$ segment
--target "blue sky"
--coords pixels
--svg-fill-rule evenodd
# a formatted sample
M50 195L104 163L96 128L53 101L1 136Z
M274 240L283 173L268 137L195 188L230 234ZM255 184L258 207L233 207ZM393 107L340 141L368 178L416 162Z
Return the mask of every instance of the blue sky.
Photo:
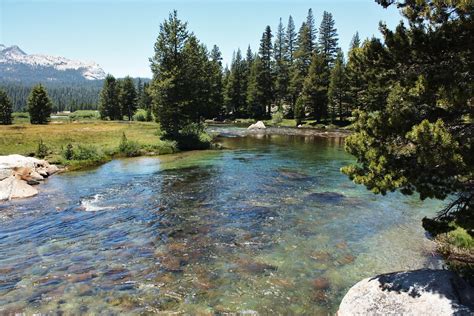
M143 0L68 0L0 0L0 43L19 46L28 53L38 53L63 56L67 58L98 62L108 72L120 77L127 75L147 77L151 77L148 60L153 54L153 46L159 30L159 25L173 9L177 9L180 18L187 21L190 29L210 48L215 44L219 46L223 54L224 63L230 63L233 51L239 47L245 51L249 43L254 50L258 48L259 39L267 24L275 31L281 16L286 26L289 14L293 16L297 30L305 19L308 8L312 7L318 27L324 10L332 12L338 31L340 45L345 52L353 35L357 30L362 38L374 36L379 37L378 25L379 21L385 21L392 29L401 18L396 8L383 9L372 0L334 0L330 1L266 0L259 1L241 0L179 0L175 1Z

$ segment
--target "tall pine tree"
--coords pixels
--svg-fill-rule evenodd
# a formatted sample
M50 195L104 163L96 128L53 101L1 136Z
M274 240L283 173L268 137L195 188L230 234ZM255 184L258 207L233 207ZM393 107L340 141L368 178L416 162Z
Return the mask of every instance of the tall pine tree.
M100 93L99 100L99 110L101 119L106 120L106 119L115 120L123 119L122 118L121 110L119 100L119 90L118 86L117 81L112 75L108 74L104 80L103 87Z
M209 108L205 116L208 118L212 118L223 115L223 107L224 103L223 92L223 81L222 60L222 56L220 51L218 47L215 44L210 54L209 68L210 86Z
M4 125L8 125L12 124L12 114L13 108L12 103L6 92L2 89L0 89L0 124Z
M311 33L306 23L303 23L299 31L297 41L297 48L294 55L294 62L290 70L290 79L289 92L292 108L294 108L295 103L301 92L303 88L304 81L307 74L310 66L313 53L313 48L314 44L311 38Z
M319 31L319 49L323 57L328 65L328 70L333 64L337 53L338 43L338 39L337 30L335 27L335 22L333 18L331 13L324 11L322 20Z
M46 90L43 85L39 84L34 86L28 98L28 102L27 103L28 107L28 111L30 115L30 120L31 124L47 124L50 118L52 110L52 103L48 95Z
M136 111L137 107L137 92L134 85L133 80L130 76L126 76L123 80L120 85L119 96L119 102L121 110L122 116L127 116L128 120L130 121Z
M286 41L285 36L285 30L281 18L280 19L275 39L274 48L274 58L275 62L274 64L275 86L275 100L279 110L282 110L282 106L284 101L288 94L289 80L289 64Z
M185 113L188 99L187 92L185 88L186 84L185 70L183 66L185 58L183 52L184 48L189 37L189 33L187 29L187 23L180 20L177 15L177 10L168 16L170 17L160 25L160 31L158 37L154 46L155 54L150 60L153 77L150 87L153 99L155 116L160 123L160 125L165 134L165 138L175 140L179 140L184 126L188 124L190 119Z
M308 74L305 78L302 93L305 108L311 112L311 113L319 123L322 118L326 116L327 112L327 98L329 79L327 68L323 55L319 53L314 53Z
M331 120L335 121L338 115L341 122L343 119L348 114L348 110L346 104L346 96L347 82L346 78L344 58L342 51L343 50L339 50L336 59L334 67L331 71L329 87L328 94L328 104L330 115Z
M244 59L243 61L240 49L238 49L232 60L230 71L225 90L225 102L228 113L232 113L235 117L239 117L246 116L247 102L246 104L247 84L247 70Z
M149 90L152 94L155 114L164 134L164 138L176 141L180 149L208 148L209 144L202 136L204 129L202 122L209 109L209 102L211 94L210 65L208 50L193 34L189 34L186 23L178 19L176 10L160 25L160 31L154 48L156 53L151 59L151 66L153 77Z
M287 26L286 31L286 44L287 50L286 50L288 62L289 62L290 68L292 65L294 60L294 56L296 48L296 44L297 36L295 28L295 25L292 16L290 15L289 17Z
M310 40L309 43L309 49L312 53L316 48L316 44L317 34L314 16L311 8L309 8L306 20L306 25L308 29L308 35Z
M258 88L260 89L262 96L262 106L265 107L267 116L270 116L271 112L271 107L274 99L273 94L274 90L273 87L272 64L272 34L270 26L267 26L264 33L262 34L262 38L260 43L259 54L261 65L260 70L257 75L258 80Z

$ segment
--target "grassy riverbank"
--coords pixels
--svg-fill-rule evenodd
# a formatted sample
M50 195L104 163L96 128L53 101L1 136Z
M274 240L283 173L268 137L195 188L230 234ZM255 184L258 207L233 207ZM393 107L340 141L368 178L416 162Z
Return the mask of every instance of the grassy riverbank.
M32 125L23 121L17 122L13 125L0 126L0 155L19 154L30 156L43 156L50 162L68 165L71 169L75 169L104 162L114 157L122 156L154 155L171 153L176 151L175 145L171 142L160 140L159 124L147 122L116 122L91 120L73 121L62 119L54 119L51 123L44 125Z

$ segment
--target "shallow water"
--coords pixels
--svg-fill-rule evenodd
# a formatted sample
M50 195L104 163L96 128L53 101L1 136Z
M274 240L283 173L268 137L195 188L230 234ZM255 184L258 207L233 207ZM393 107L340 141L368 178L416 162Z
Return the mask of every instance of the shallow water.
M154 313L160 311L175 311L187 314L235 312L269 314L333 314L347 289L362 278L389 271L440 266L439 260L432 255L433 245L425 236L421 224L421 217L434 215L440 204L435 201L420 202L416 197L406 197L396 193L385 196L376 196L354 184L338 171L353 159L342 149L342 139L287 136L258 136L221 139L227 150L195 152L160 157L116 160L93 170L56 175L41 186L41 195L32 199L0 204L0 313L27 312L60 313Z

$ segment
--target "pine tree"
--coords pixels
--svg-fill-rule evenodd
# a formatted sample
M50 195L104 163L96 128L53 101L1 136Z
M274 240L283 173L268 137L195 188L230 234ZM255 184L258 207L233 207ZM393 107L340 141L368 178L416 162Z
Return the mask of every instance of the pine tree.
M141 80L141 78L138 78L137 83L136 89L137 97L137 104L138 108L142 108L141 105L141 101L143 97L144 90L144 86Z
M187 31L187 24L178 19L176 10L161 25L159 34L155 46L155 54L151 59L151 66L153 77L149 90L152 94L155 115L164 134L163 138L177 141L179 149L205 148L209 146L209 142L202 140L201 135L205 131L202 122L208 107L211 86L209 75L209 55L205 46L201 44L195 36Z
M260 119L264 117L266 113L265 102L265 97L263 93L263 89L261 87L261 82L258 80L261 80L260 74L263 72L263 65L260 56L256 56L252 63L249 79L247 93L247 102L248 106L247 111L251 117L256 119Z
M331 73L328 94L328 101L330 116L332 121L335 121L336 117L339 116L339 120L343 122L343 117L347 115L347 108L345 108L346 97L345 96L347 87L347 83L345 71L344 57L342 51L339 49L336 59L334 67L331 71Z
M302 95L306 109L310 110L318 122L327 114L327 97L329 82L329 78L324 57L320 54L316 52L313 56L309 71L304 81Z
M99 102L99 110L101 119L105 120L107 119L114 120L118 120L122 118L119 100L119 90L117 86L117 81L112 75L108 74L104 80L103 87L100 93Z
M474 95L472 45L467 44L474 38L473 17L474 4L470 1L438 1L378 0L384 7L395 5L399 7L404 17L410 23L408 28L402 22L392 31L382 24L380 28L383 35L383 42L375 39L365 41L361 48L354 47L349 57L348 68L353 58L354 73L358 72L363 80L362 88L355 97L360 105L355 112L354 133L345 140L346 150L357 158L357 162L342 169L357 183L362 184L375 193L383 194L397 190L408 195L416 194L422 199L430 198L445 199L449 197L449 201L434 220L423 219L424 227L434 234L443 234L439 241L450 242L450 236L444 234L453 229L459 230L464 229L467 241L474 230L474 188L473 184L474 156L472 152L474 130L472 122L472 96ZM458 270L463 263L472 279L472 246L448 245L442 244L443 253L456 264Z
M294 116L295 122L296 120L296 125L297 127L302 124L302 122L305 117L305 103L304 96L300 95L297 99L295 103Z
M49 97L45 88L41 84L37 84L39 85L34 86L28 98L28 111L30 115L30 120L31 124L47 124L49 120L52 110L52 103Z
M185 106L186 96L182 86L185 86L183 65L184 61L183 50L189 36L187 29L187 24L178 19L176 10L160 26L160 32L154 47L155 54L151 59L151 67L153 74L153 79L150 88L154 102L154 108L155 116L160 123L161 127L166 134L165 137L175 140L180 139L180 131L187 122L187 118L183 112Z
M348 107L348 112L361 107L363 103L361 96L364 89L366 85L363 81L363 73L364 69L363 62L363 50L357 45L352 45L348 53L348 60L345 68L347 83L346 96ZM357 43L355 40L351 43Z
M275 97L278 108L280 111L282 108L282 104L287 96L288 95L289 77L289 63L288 58L287 47L285 37L285 30L281 18L280 20L275 40L274 47L274 58L275 62L274 64L275 86Z
M316 44L317 34L314 16L313 17L313 13L311 7L308 11L306 22L306 25L308 29L309 43L309 49L312 53L316 48Z
M356 32L352 39L350 43L349 49L352 50L355 48L359 48L361 43L360 40L359 34L360 33Z
M286 36L287 58L290 68L293 64L295 51L296 49L296 44L297 34L296 34L294 22L292 16L290 15L289 17L287 26L286 31Z
M250 44L247 49L245 61L246 61L248 69L250 69L250 68L255 56L254 55L251 49Z
M258 88L261 92L262 96L262 104L266 109L267 115L270 116L271 112L271 107L273 100L273 91L272 60L272 34L270 26L267 26L264 33L262 34L262 38L260 43L259 54L261 65L260 71L257 73Z
M223 113L224 98L223 96L224 88L223 83L222 60L222 56L220 51L218 47L214 45L210 55L210 62L209 66L210 70L210 91L209 110L206 117L211 118L222 115Z
M246 68L245 63L242 59L241 52L239 48L232 61L229 76L225 91L225 102L228 113L232 113L234 116L239 117L245 116L247 107L246 99L247 87Z
M303 84L311 63L312 55L313 56L311 35L306 23L303 23L299 31L298 35L297 44L297 48L294 55L295 60L290 70L290 81L289 88L290 102L294 108L295 103L303 88Z
M130 76L126 76L121 82L118 97L122 116L127 116L129 121L132 120L133 116L136 111L137 107L137 92L134 85L133 80Z
M324 11L322 20L319 31L319 49L322 55L325 59L328 65L328 69L332 67L337 53L338 43L337 30L335 27L335 22L333 18L331 13Z
M0 124L4 125L8 125L12 124L12 118L13 106L11 101L6 92L2 89L0 89Z

